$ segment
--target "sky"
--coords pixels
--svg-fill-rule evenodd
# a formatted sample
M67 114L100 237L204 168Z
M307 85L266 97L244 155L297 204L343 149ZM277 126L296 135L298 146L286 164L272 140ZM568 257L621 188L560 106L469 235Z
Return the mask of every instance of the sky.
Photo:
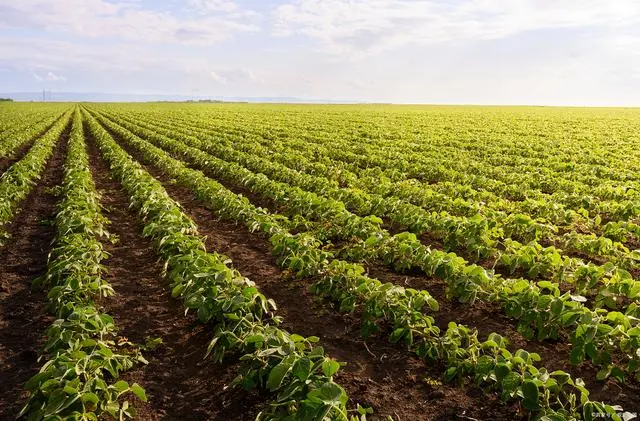
M40 91L44 88L60 92L106 92L120 94L178 94L198 97L279 97L408 103L506 104L640 106L640 0L182 0L0 0L0 92Z

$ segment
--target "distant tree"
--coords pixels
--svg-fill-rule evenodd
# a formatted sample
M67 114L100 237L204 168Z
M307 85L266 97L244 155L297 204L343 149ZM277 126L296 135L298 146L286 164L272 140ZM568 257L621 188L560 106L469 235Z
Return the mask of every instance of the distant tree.
M0 98L0 102L13 102L13 99L9 98Z

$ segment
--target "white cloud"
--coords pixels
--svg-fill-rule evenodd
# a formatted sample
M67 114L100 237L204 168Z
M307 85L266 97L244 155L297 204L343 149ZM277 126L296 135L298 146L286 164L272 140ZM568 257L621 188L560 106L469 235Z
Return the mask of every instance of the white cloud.
M234 12L239 10L239 7L235 1L231 0L187 0L187 6L203 14L215 12L225 12L229 13Z
M154 2L147 0L0 0L0 69L6 69L0 80L1 89L10 91L57 87L73 90L113 92L179 93L206 96L272 96L412 102L578 104L637 104L637 92L640 88L640 4L630 0L591 1L559 0L280 0L272 2L257 0L170 0ZM258 33L262 24L278 37ZM262 15L246 9L253 4Z
M34 77L35 76L37 80L42 81L56 82L61 81L66 81L67 79L63 76L54 74L53 72L49 71L43 76L38 76L38 75L34 73Z
M259 31L259 26L240 18L237 14L230 15L225 12L231 11L232 2L221 1L200 3L217 3L222 8L204 16L184 18L169 12L142 8L139 2L131 1L108 2L104 0L67 0L63 2L52 0L26 0L14 1L0 0L0 28L16 28L39 29L55 32L67 33L84 38L113 38L146 43L150 42L155 43L169 42L191 44L211 44L227 38L237 33Z
M147 48L131 44L119 44L104 46L97 48L82 43L36 38L10 37L2 37L0 41L0 57L13 64L11 65L26 71L33 69L70 69L82 70L90 72L98 70L107 70L128 73L147 70L160 67L167 67L166 61ZM110 57L106 61L105 57Z
M246 69L240 68L220 68L210 72L210 74L214 81L223 85L236 84L260 83L261 81L256 77L252 71Z
M273 34L280 36L304 35L318 41L323 50L336 54L363 55L380 52L402 46L414 44L433 44L448 41L494 39L538 29L603 26L612 27L629 26L640 22L640 8L636 0L522 0L514 1L492 0L461 0L455 1L437 0L295 0L276 8L273 15L274 21Z
M41 82L63 82L67 81L67 78L59 73L55 73L50 70L31 70L31 75L36 81Z

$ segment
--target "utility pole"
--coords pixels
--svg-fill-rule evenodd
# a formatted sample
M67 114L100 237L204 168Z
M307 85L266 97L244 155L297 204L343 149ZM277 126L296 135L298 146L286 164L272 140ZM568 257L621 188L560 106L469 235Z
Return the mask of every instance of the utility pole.
M43 92L42 96L43 94L42 98L43 102L46 102L45 92L45 88L43 88Z
M191 90L191 102L195 102L199 101L199 93L200 93L199 89L193 88Z

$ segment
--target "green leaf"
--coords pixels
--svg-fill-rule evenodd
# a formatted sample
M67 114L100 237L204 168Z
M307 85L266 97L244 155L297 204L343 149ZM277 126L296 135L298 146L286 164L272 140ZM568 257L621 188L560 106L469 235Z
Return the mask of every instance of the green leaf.
M267 382L267 389L271 391L277 390L280 386L285 376L291 367L291 364L284 360L271 369L269 374Z
M96 394L89 392L82 394L81 399L83 403L91 403L97 405L99 401L99 397Z
M341 365L337 362L329 359L323 362L322 367L323 373L324 373L326 377L330 377L334 375L339 369Z
M67 384L63 389L64 392L68 395L73 395L78 393L78 390L75 388Z
M129 389L129 385L126 381L120 380L119 379L113 386L119 394L120 394Z
M506 364L502 363L497 363L494 370L498 381L502 381L511 371L511 369Z
M54 414L63 406L67 398L63 390L57 389L50 395L46 406L44 410L45 416L49 415Z
M523 404L524 408L530 411L534 411L539 409L539 391L538 387L534 382L530 380L526 380L521 386L522 391L524 398Z
M604 380L610 376L611 372L611 368L609 367L605 367L603 368L597 372L596 377L596 379L601 381Z
M139 384L135 383L131 385L131 390L137 398L144 402L147 402L147 398L145 390Z
M316 347L307 355L310 357L323 357L324 355L324 351L323 347L319 346L317 347Z
M260 334L254 334L256 335L252 335L248 336L245 340L245 343L248 344L255 343L264 342L264 336Z
M120 404L116 401L112 402L110 402L104 407L105 411L115 418L118 418L118 413L120 409Z
M633 327L627 331L627 334L632 337L635 337L640 336L640 327Z
M398 328L394 330L390 336L390 342L395 343L399 342L405 334L405 332L408 330L404 328Z
M551 309L552 313L556 315L560 315L562 312L564 305L563 301L560 299L555 299L551 304Z
M584 346L585 353L590 359L594 360L597 358L598 354L597 348L593 342L589 342Z
M341 403L342 398L345 393L341 387L335 383L331 382L328 382L323 384L321 388L320 388L322 400L326 403L335 404L333 405Z
M37 388L41 382L47 378L50 374L46 372L42 372L35 375L28 380L25 384L25 389L31 391Z
M569 374L561 370L557 370L549 374L554 378L555 378L558 383L558 384L563 385L568 382L571 377Z
M209 355L215 346L219 338L219 336L213 338L211 342L209 344L206 351L205 358Z
M585 352L583 347L581 346L577 346L571 351L570 356L570 362L575 365L576 365L580 363L584 360Z
M357 411L359 415L362 415L373 414L374 412L373 408L369 407L363 407L359 404L357 404Z
M308 357L303 357L296 361L292 369L292 374L299 379L303 381L308 378L311 371L311 361Z
M457 372L457 368L455 367L450 367L445 371L444 378L446 382L449 382L455 378Z
M583 416L585 421L593 421L594 417L597 413L595 412L593 404L590 402L585 402L583 406Z
M504 391L510 393L515 392L520 385L521 379L519 375L514 372L510 372L510 373L506 375L502 381L502 386Z

